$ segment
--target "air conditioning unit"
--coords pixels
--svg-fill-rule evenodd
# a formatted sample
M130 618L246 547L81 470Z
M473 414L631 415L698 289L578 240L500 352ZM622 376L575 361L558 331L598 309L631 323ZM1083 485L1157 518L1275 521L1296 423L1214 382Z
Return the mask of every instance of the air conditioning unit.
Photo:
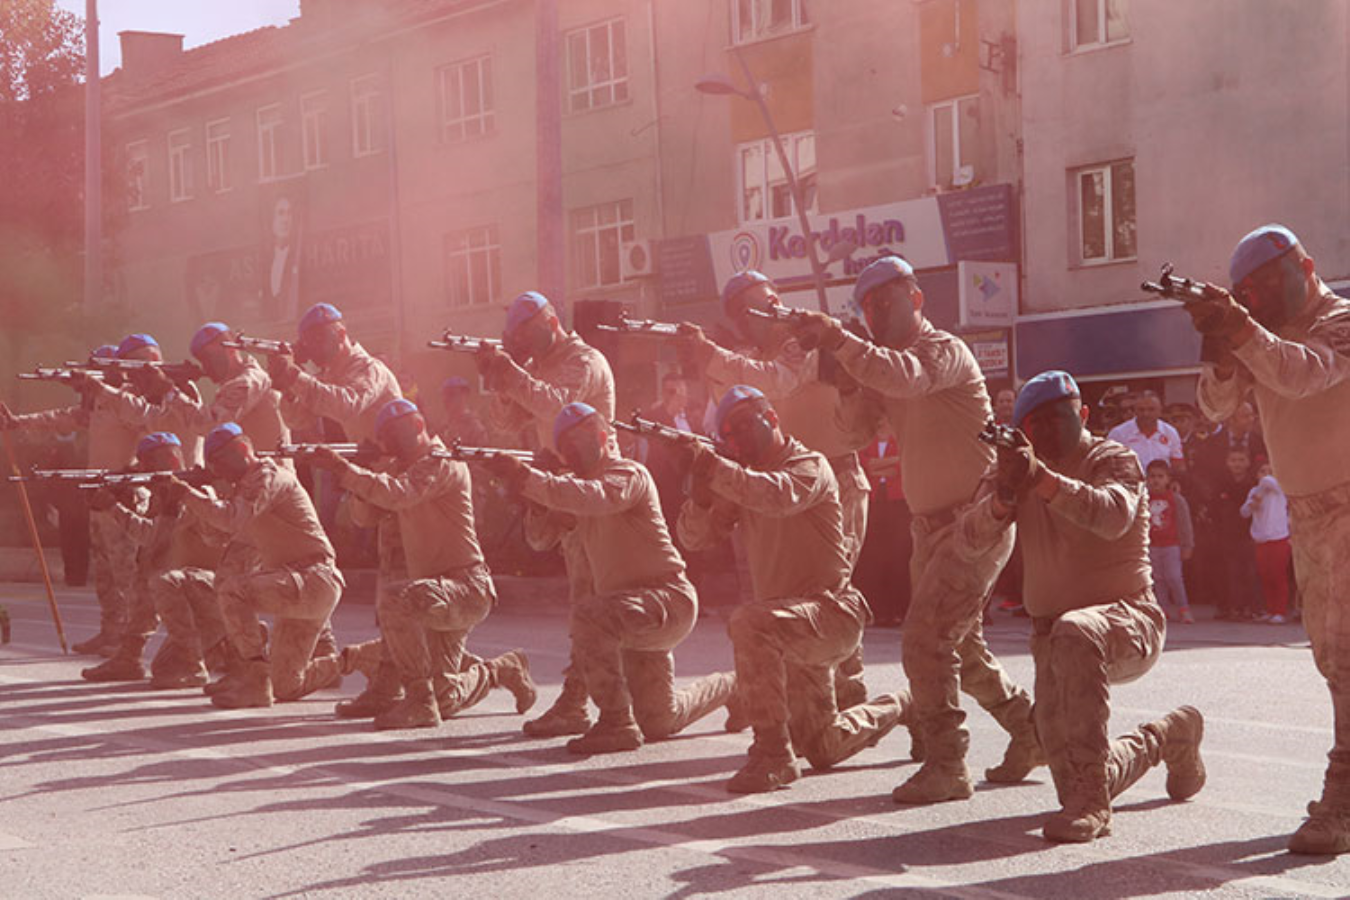
M643 239L623 243L620 248L620 263L621 277L626 280L648 277L654 274L655 266L652 244L650 240Z

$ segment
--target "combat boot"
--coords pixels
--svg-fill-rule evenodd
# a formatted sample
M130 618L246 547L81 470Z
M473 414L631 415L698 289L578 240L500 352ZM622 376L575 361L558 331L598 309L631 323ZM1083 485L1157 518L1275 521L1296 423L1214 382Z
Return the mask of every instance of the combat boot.
M218 691L211 696L212 704L223 709L272 707L274 700L270 676L270 665L266 659L245 661L230 677L229 687Z
M724 724L724 729L730 733L740 733L750 726L747 705L738 687L730 695L726 704L727 717Z
M405 698L380 712L374 718L374 726L376 730L395 730L438 727L443 724L430 679L423 679L408 683L405 687Z
M74 652L89 655L110 655L102 652L106 648L116 649L118 642L117 636L101 630L87 640L74 644L71 648Z
M185 666L161 672L156 672L152 674L150 685L152 689L161 690L188 689L207 686L209 679L209 675L203 663L198 663L195 667Z
M893 790L891 799L898 804L929 804L970 798L974 791L969 772L965 762L943 763L928 761L907 781Z
M504 688L514 696L517 714L522 714L529 710L537 701L538 691L529 671L528 659L522 650L516 649L493 660L490 664L493 674L494 685Z
M1291 853L1306 855L1336 855L1350 852L1350 814L1338 808L1332 803L1323 800L1309 802L1308 807L1309 817L1290 838L1288 848Z
M910 756L913 761L920 762L924 762L927 756L926 743L920 726L914 722L909 722L906 727L909 732L911 744Z
M1192 706L1182 706L1156 722L1145 725L1143 729L1153 732L1159 740L1162 759L1167 768L1166 790L1170 798L1178 801L1185 800L1200 792L1206 781L1206 771L1200 755L1200 744L1203 737L1204 723L1202 714Z
M145 679L147 673L141 661L141 653L145 641L124 640L117 653L105 662L93 667L82 670L82 678L94 682L120 682L139 681Z
M727 792L738 794L765 793L784 788L801 776L800 762L790 753L785 757L752 756L749 762L726 783Z
M1110 834L1111 814L1109 794L1103 771L1101 779L1090 780L1076 779L1068 791L1068 798L1062 810L1049 818L1043 827L1044 837L1050 841L1060 843L1085 843Z
M351 719L362 718L374 718L391 709L404 699L404 690L399 678L396 667L387 660L379 665L364 691L354 698L338 702L335 706L335 713L338 717Z
M1033 769L1048 764L1033 726L1029 723L1014 732L1000 764L985 771L986 780L995 783L1016 783L1025 780Z
M562 691L552 706L540 717L524 722L523 733L532 737L549 737L586 734L591 727L591 722L586 710L587 695L581 678L565 678Z
M602 714L599 721L584 734L567 742L567 750L573 754L584 755L631 751L643 746L644 739L640 729L630 711L618 716L608 718Z

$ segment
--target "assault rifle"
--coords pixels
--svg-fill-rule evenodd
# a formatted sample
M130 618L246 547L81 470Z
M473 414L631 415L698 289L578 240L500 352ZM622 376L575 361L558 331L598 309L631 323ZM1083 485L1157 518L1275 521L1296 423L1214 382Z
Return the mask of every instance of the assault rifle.
M427 344L430 348L456 352L463 352L476 353L484 347L494 347L498 349L503 349L503 341L496 339L457 335L447 329L439 340L429 340Z
M281 443L273 450L255 450L255 455L260 458L281 459L296 459L312 454L321 448L328 448L344 459L354 459L360 450L360 445L354 442L340 442L338 443Z
M496 458L509 457L514 458L529 464L534 464L535 455L532 451L510 448L466 446L455 440L446 450L434 450L431 455L437 458L451 459L466 462L486 462Z
M1017 430L1010 425L1000 424L991 418L986 423L982 431L977 434L977 438L992 447L1013 450L1018 449L1025 445L1017 438Z
M761 310L747 307L744 311L747 316L753 319L758 319L770 322L792 325L798 323L805 317L804 311L782 306L772 306L766 310Z
M70 361L65 363L65 368L90 373L117 372L125 376L133 376L138 373L153 371L160 371L176 384L184 386L203 376L204 372L198 364L189 360L178 362L121 359L101 357L90 357L86 363Z
M1173 276L1173 266L1170 262L1162 265L1158 281L1143 281L1140 288L1145 292L1158 294L1168 299L1189 303L1210 299L1213 288L1205 282L1183 277Z
M229 340L222 341L221 346L232 349L240 350L270 356L296 356L294 347L287 341L250 337L241 333Z
M624 312L615 324L596 324L596 329L603 332L620 335L626 335L665 338L677 337L679 333L678 325L647 319L630 319Z
M615 420L611 423L617 429L643 438L660 440L666 443L683 444L691 441L702 445L709 449L715 449L715 443L712 439L702 435L682 431L655 421L644 418L635 410L627 421Z
M18 373L17 377L22 380L42 381L68 384L73 380L76 373L80 373L93 380L104 380L104 374L100 371L88 371L83 369L68 367L37 367L31 372Z
M53 481L75 485L79 488L91 490L106 487L148 486L174 478L196 485L205 485L212 479L204 467L194 467L189 469L174 471L119 471L104 469L33 469L27 476L10 476L7 480L28 482Z

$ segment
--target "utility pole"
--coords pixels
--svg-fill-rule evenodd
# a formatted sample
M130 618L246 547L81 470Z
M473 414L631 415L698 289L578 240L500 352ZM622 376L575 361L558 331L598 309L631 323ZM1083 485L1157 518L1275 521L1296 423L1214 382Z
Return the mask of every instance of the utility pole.
M565 242L562 189L561 108L562 99L557 0L536 0L537 140L537 288L556 304L560 304L565 294Z
M101 167L99 26L96 0L86 0L85 41L86 45L85 130L85 165L84 308L86 313L93 311L99 303L102 293L101 234Z

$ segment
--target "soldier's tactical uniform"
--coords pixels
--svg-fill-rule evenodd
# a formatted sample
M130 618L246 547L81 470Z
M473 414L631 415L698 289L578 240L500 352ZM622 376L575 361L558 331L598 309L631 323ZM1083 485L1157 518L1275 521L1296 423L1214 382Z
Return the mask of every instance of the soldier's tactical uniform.
M217 500L193 489L182 500L186 508L208 525L251 547L252 554L237 554L245 563L220 566L216 587L228 635L244 662L229 687L214 694L211 702L223 707L270 706L273 700L295 700L336 680L341 669L336 655L313 656L317 639L339 601L344 582L312 502L293 473L270 460L260 459L236 485L228 500ZM256 613L268 612L275 616L270 649L266 646Z
M1168 764L1167 790L1172 799L1183 800L1200 791L1206 776L1198 754L1204 721L1193 707L1183 707L1111 742L1108 732L1110 685L1132 682L1153 667L1164 645L1167 618L1154 597L1148 553L1148 493L1137 457L1126 446L1085 434L1085 441L1068 459L1051 465L1044 477L1056 480L1059 490L1049 503L1032 493L1019 500L1012 516L1003 520L994 515L992 481L986 483L985 496L962 514L954 541L956 565L969 565L1005 542L1015 520L1023 551L1024 605L1035 627L1031 645L1035 669L1035 724L1063 809L1045 824L1045 837L1057 841L1087 841L1110 833L1110 801L1162 760Z
M727 703L736 684L729 672L707 676L676 692L672 649L690 633L697 618L697 594L685 574L685 564L673 545L661 513L654 479L640 463L619 457L611 440L602 470L591 479L549 474L530 468L521 491L526 498L549 509L576 517L572 534L587 567L594 592L576 602L572 612L573 664L584 677L585 687L601 712L597 723L584 735L568 743L569 749L580 754L635 749L645 741L666 738Z
M279 393L273 388L270 376L251 356L241 354L242 370L219 384L210 403L204 402L200 395L194 396L182 391L173 391L166 399L167 407L196 433L204 434L216 426L228 422L237 422L255 446L261 449L270 449L290 440L290 431L281 414Z
M100 403L106 406L127 430L143 434L155 432L168 432L177 435L182 442L183 456L190 466L202 462L202 440L207 430L188 420L183 414L184 408L171 400L177 393L200 403L200 395L194 385L189 384L185 387L175 385L154 402L126 387L114 387L100 381L91 381L89 388Z
M341 471L339 484L360 502L397 514L407 569L405 578L382 580L377 601L377 613L383 637L383 658L372 682L370 701L378 728L429 727L481 701L492 687L503 686L527 694L531 704L534 692L523 655L517 651L486 663L476 661L461 667L466 636L494 607L497 595L474 532L468 465L428 453L396 474L375 472L347 463ZM445 450L440 440L432 440L431 450ZM398 703L393 702L400 684L405 695Z
M604 355L573 334L561 334L543 355L524 364L525 377L508 377L493 387L489 416L493 428L499 432L514 434L533 426L537 448L554 449L552 431L556 417L564 406L575 401L589 404L607 423L615 417L615 386L612 371ZM562 691L550 709L537 719L524 723L526 734L545 736L582 733L589 727L585 681L574 653L565 669ZM569 530L558 535L569 585L570 602L574 605L593 592L588 561L577 537Z
M713 397L721 397L734 385L746 385L760 390L778 413L782 432L801 441L808 448L826 456L836 479L843 518L843 533L850 574L856 565L866 534L870 486L856 452L872 441L872 432L864 426L855 433L848 432L837 412L840 405L840 389L820 379L821 350L806 351L790 336L773 352L760 358L716 347L705 370ZM856 653L836 669L840 705L846 707L866 700L866 688L862 674L862 648L860 643ZM872 621L871 610L864 604L867 625Z
M894 350L869 343L847 332L835 354L842 367L866 389L845 397L845 414L849 421L871 421L874 435L882 414L888 418L899 443L902 478L913 515L912 598L902 635L902 659L913 697L913 726L926 750L924 766L892 795L898 803L920 803L969 798L973 791L965 761L969 740L958 695L964 689L1012 735L1003 763L985 773L993 781L1018 781L1043 760L1036 745L1029 694L1011 681L987 647L982 631L982 612L992 585L1010 555L1013 535L1008 531L977 560L960 561L953 545L957 515L971 501L994 452L976 437L992 414L983 378L972 351L958 337L936 329L924 318L915 341L904 350Z
M1291 851L1313 853L1342 853L1350 851L1350 617L1343 585L1350 560L1350 415L1350 304L1319 281L1317 294L1302 313L1274 334L1258 325L1253 336L1232 352L1243 365L1233 379L1221 380L1207 367L1199 382L1198 399L1205 414L1216 421L1228 418L1253 386L1273 472L1288 497L1295 572L1303 607L1303 623L1311 640L1315 663L1331 690L1335 731L1321 800L1309 805L1310 817L1290 842Z
M827 459L790 438L762 470L745 468L719 457L712 461L708 482L717 499L705 508L691 499L684 503L678 524L680 539L688 546L701 549L725 540L738 521L744 532L755 600L735 610L728 629L734 645L740 699L754 734L749 763L727 786L734 792L764 791L787 784L799 775L797 755L805 756L816 769L829 767L874 744L902 721L909 700L902 694L890 694L847 707L837 701L834 670L857 651L868 616L865 601L849 581L850 570L836 479Z
M134 548L109 511L90 511L90 548L94 571L95 589L100 611L100 630L94 637L72 647L78 652L111 656L117 649L126 626L134 582L134 568L127 562L134 557ZM149 430L138 424L127 425L104 396L91 394L86 403L14 417L16 428L53 433L65 433L86 428L88 435L88 467L121 471L134 462L137 443Z

